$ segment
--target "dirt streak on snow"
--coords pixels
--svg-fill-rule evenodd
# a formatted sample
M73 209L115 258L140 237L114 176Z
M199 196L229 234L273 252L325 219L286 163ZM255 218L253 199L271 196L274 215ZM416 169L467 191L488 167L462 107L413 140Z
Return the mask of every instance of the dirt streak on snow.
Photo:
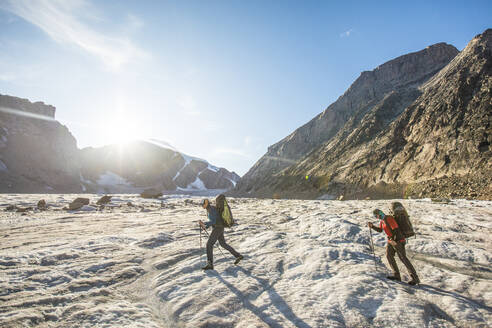
M377 259L377 272L369 246L369 232L366 224L374 207L387 209L391 201L317 201L229 199L238 226L226 231L226 241L246 256L239 266L234 266L232 256L225 251L226 258L215 248L215 270L203 273L200 268L206 262L195 220L206 218L198 198L187 199L170 197L157 200L143 200L134 195L116 195L110 205L93 211L67 211L63 209L76 195L0 195L0 327L34 326L45 327L377 327L489 327L492 323L492 202L456 200L449 204L437 204L427 200L404 200L419 235L407 242L407 250L422 280L422 285L415 287L386 280L385 237L374 233ZM48 211L31 211L26 214L2 211L7 205L34 206L42 197L51 205ZM410 279L404 266L397 259L405 280ZM95 195L84 195L90 198L92 208L99 197Z

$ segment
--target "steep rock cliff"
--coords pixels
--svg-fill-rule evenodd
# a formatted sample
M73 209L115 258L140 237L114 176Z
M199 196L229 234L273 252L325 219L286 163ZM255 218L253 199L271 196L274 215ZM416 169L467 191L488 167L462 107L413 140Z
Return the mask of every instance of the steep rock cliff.
M399 114L420 95L419 87L451 61L457 55L458 51L455 47L444 43L440 43L428 47L420 51L402 56L381 65L372 71L362 72L360 76L341 97L320 114L279 142L269 147L267 152L247 173L238 184L234 191L235 194L253 194L267 184L269 179L288 167L294 165L308 154L337 135L339 131L345 129L345 134L359 124L366 114L374 110L385 102L390 101L394 106L385 121L389 122Z
M336 197L342 194L346 197L415 197L432 196L487 198L492 198L492 154L490 144L492 140L491 122L492 118L492 30L489 29L473 39L461 53L411 95L403 96L393 93L365 114L357 124L350 123L358 120L354 117L330 140L281 173L271 176L262 191L265 195L281 191L286 197L315 197L326 193ZM301 179L308 174L309 180ZM411 101L414 95L419 95L415 100ZM403 107L404 111L395 110Z
M47 105L41 102L32 103L27 100L0 94L0 192L50 192L54 191L65 192L79 192L83 191L80 181L78 158L78 151L75 139L66 127L55 120L55 107Z

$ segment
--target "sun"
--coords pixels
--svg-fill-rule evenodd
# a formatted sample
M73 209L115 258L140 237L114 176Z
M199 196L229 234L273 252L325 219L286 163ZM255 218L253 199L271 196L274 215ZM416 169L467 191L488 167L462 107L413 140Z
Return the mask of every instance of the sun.
M105 138L107 144L112 144L123 145L127 144L132 141L144 139L148 137L144 130L142 125L139 120L133 117L125 116L127 117L118 116L113 119L108 121L104 130Z

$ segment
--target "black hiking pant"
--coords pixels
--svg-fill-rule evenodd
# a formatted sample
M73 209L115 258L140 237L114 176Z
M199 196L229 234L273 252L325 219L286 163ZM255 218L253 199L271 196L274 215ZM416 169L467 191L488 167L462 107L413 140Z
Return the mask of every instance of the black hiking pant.
M409 272L413 278L418 278L417 274L415 269L409 260L406 255L405 246L405 242L398 242L396 246L393 246L388 243L386 249L386 253L387 259L392 269L395 276L400 276L400 272L397 265L395 258L395 253L397 253L400 259L406 267Z
M216 226L213 229L207 242L207 258L209 262L213 264L213 247L218 239L220 246L229 251L232 255L236 257L236 258L240 256L240 254L236 251L229 245L225 242L224 235L224 227Z

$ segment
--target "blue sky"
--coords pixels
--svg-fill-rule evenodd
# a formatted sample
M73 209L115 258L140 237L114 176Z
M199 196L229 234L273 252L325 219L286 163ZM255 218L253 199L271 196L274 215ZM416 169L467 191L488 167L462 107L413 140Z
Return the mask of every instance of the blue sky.
M243 175L266 151L268 146L277 142L321 112L341 95L364 70L370 70L391 59L438 42L447 42L462 50L474 36L492 27L492 1L273 1L166 1L0 0L0 93L41 101L57 106L57 119L67 125L77 140L79 147L98 146L132 138L154 138L167 141L187 154L200 157Z

